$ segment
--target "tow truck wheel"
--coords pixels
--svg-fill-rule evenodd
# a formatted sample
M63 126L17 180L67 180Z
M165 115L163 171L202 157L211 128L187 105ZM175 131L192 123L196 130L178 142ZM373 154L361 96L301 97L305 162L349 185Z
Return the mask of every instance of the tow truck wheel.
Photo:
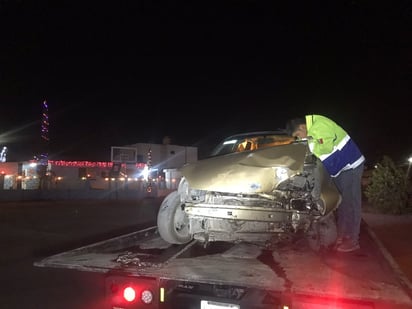
M337 238L337 229L335 213L331 212L320 220L312 223L311 227L307 234L307 240L310 248L315 251L318 252L330 249L335 243Z
M157 217L157 223L158 231L163 240L169 243L174 244L181 244L188 243L192 238L189 232L189 221L187 216L182 207L182 204L180 200L180 196L177 191L173 191L164 199L159 209Z

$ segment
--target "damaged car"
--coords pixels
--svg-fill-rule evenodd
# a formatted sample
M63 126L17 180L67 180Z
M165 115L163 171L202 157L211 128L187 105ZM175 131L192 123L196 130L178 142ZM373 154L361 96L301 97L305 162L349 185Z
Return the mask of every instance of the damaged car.
M236 242L250 242L270 247L302 239L307 240L310 248L317 251L331 247L336 241L337 233L335 213L342 199L333 181L319 160L311 153L306 140L297 140L281 131L263 131L234 135L222 140L208 158L184 165L180 170L182 176L177 190L166 196L161 205L157 217L158 232L165 241L171 244L183 244L195 239L205 245L213 241Z

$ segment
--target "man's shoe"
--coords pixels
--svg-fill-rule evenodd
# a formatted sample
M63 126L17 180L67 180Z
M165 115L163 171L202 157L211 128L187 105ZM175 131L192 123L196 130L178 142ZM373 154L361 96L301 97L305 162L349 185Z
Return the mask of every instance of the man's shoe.
M360 249L360 246L358 242L355 242L350 239L345 239L342 243L337 246L336 249L339 252L351 252Z
M337 237L335 244L335 246L338 246L342 244L348 237L344 236L341 236Z
M348 236L338 236L336 240L333 247L334 247L335 251L341 244L342 246L342 243L348 239Z

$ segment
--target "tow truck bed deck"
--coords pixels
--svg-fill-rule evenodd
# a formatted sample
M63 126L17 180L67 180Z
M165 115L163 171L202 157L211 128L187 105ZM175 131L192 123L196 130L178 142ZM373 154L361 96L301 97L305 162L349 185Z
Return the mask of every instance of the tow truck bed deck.
M383 252L367 225L363 222L361 229L360 250L352 253L339 253L333 252L315 253L306 246L299 243L269 251L254 244L245 243L233 244L221 242L212 243L206 248L195 240L185 245L170 245L162 240L154 227L124 235L51 256L35 263L35 266L62 268L105 273L119 272L132 276L146 276L169 280L193 281L200 283L245 286L283 293L289 293L325 297L343 297L354 300L399 304L412 309L412 302L410 292L410 284L394 266Z

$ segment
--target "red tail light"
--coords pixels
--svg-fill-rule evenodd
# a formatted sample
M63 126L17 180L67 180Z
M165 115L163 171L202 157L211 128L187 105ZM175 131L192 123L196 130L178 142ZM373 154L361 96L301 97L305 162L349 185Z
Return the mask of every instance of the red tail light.
M123 297L126 301L131 302L133 302L136 298L136 292L134 288L130 286L129 286L125 288L124 287L123 293Z
M144 303L144 304L148 304L152 303L154 298L153 293L150 289L145 287L144 285L139 286L133 285L128 285L123 288L122 295L124 300L130 303L136 301L140 301Z
M139 304L152 305L145 308L152 308L151 306L155 305L155 300L159 296L156 294L157 290L157 283L155 280L139 278L134 278L118 276L113 276L106 279L106 291L112 305L121 308L136 308L140 307Z

